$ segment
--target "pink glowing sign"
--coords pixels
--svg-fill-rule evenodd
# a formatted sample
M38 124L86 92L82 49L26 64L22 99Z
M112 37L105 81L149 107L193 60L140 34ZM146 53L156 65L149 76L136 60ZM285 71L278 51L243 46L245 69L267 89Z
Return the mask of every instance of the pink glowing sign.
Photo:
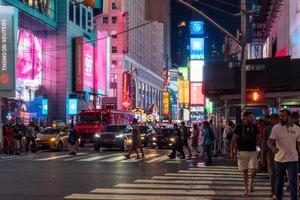
M94 88L94 48L90 43L84 42L84 38L82 37L77 37L76 40L76 91L81 92L85 91L86 92L91 92Z
M84 87L87 90L93 89L94 77L94 49L92 45L88 43L84 43L83 46L83 72L84 76L83 77L84 83Z
M42 67L42 40L31 33L21 29L18 32L18 45L17 66L17 79L26 80L32 80L41 79Z
M97 41L95 51L95 83L94 88L96 92L97 93L103 95L104 95L106 94L107 86L107 42L106 35L98 31L97 34Z

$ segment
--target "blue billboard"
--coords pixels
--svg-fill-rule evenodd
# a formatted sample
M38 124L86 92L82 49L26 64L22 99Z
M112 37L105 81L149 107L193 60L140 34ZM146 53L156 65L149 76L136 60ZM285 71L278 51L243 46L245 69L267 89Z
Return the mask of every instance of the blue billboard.
M190 59L193 60L203 60L204 58L204 38L191 38L190 41Z
M76 99L69 99L68 102L68 114L71 115L76 115L78 112L78 108L77 110L78 106L78 100Z
M203 21L191 21L190 24L190 34L193 35L203 35L204 33L204 25Z
M48 115L48 99L42 99L42 114L44 115Z

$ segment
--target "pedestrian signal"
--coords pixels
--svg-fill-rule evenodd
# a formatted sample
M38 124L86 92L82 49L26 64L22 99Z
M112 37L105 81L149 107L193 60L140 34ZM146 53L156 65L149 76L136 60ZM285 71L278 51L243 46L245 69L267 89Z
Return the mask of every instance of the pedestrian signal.
M256 91L251 90L253 91L247 91L247 101L251 103L251 102L254 103L263 102L264 100L264 92L259 90L254 90Z

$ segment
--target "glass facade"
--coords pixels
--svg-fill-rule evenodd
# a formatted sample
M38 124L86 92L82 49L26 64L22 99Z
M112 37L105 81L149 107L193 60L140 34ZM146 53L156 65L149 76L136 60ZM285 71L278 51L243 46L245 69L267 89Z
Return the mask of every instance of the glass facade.
M56 1L57 0L19 0L23 3L26 4L30 7L38 11L44 15L45 15L51 19L55 19Z

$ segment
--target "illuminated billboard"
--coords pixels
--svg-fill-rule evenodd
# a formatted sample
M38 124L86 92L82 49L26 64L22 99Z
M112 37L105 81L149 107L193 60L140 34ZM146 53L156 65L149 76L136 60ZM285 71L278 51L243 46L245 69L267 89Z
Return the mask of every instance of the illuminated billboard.
M291 53L292 58L300 58L300 0L292 0L294 1L290 1L290 22L291 40Z
M168 116L170 113L170 93L168 91L164 91L166 92L163 92L163 114L164 116Z
M204 105L205 103L205 98L202 91L202 83L191 83L190 86L190 93L191 95L190 104L194 106L199 105Z
M190 63L190 81L193 82L202 82L203 80L203 73L204 61L200 60L191 60Z
M181 73L181 74L183 78L183 80L188 80L189 79L188 74L188 67L178 67L178 72Z
M203 60L204 58L204 38L191 38L190 41L190 56L191 60Z
M102 95L106 95L109 82L108 84L108 77L110 65L110 54L110 42L109 37L106 37L106 34L104 34L98 31L97 34L97 39L95 51L95 81L94 88L96 93Z
M123 89L123 96L122 109L125 110L130 110L132 101L131 100L131 74L128 72L124 72L123 75L123 85L122 83Z
M18 50L17 54L16 81L16 97L21 99L25 101L29 101L33 100L34 95L35 91L39 89L42 84L43 60L43 45L44 41L33 34L29 31L22 29L18 29L18 44L17 46Z
M71 115L76 115L78 112L78 100L76 99L69 99L68 102L68 114Z
M190 33L193 35L203 35L204 33L204 25L203 21L191 21L190 24Z
M76 51L76 91L79 92L91 92L94 88L94 47L89 43L85 42L83 37L78 37L75 39Z
M178 94L179 104L182 106L188 106L189 104L189 97L190 93L189 88L189 81L183 80L179 80L178 83Z
M206 99L206 103L205 108L208 114L212 114L213 112L213 102L211 102L207 97Z

